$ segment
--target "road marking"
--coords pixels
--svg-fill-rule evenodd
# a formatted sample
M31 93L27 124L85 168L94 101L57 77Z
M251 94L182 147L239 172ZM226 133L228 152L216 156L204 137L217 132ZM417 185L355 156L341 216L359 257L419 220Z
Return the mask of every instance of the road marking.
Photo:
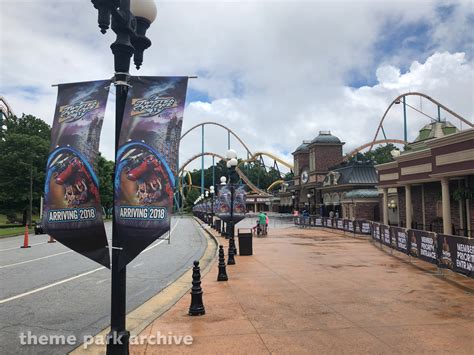
M152 249L166 241L167 241L167 239L163 239L157 243L156 244L149 247L145 249L142 253L143 253ZM176 228L179 222L179 219L171 230L170 233L171 234L172 234Z
M69 250L67 251L58 253L42 257L25 261L20 262L12 264L4 265L0 266L0 270L1 269L14 266L28 263L40 260L46 259L52 257L69 253L73 252L73 250Z
M0 252L14 250L19 250L20 248L20 246L17 247L5 249L0 249ZM41 244L45 244L48 242L39 242L41 243L28 244L31 246L39 245Z
M29 295L42 291L61 284L71 281L76 279L96 272L103 269L107 269L104 267L100 267L96 269L94 269L89 271L69 278L65 279L59 281L30 291L14 296L1 300L0 299L0 304L1 304Z
M69 278L65 279L59 281L30 291L14 296L1 300L0 299L0 304L1 304L20 298L48 289L67 282L71 281L90 274L94 273L98 271L107 268L102 266L98 268ZM153 248L165 241L164 239L158 243L148 248L143 251L144 252ZM179 222L179 220L172 229L170 233L172 234ZM73 252L72 251L67 252Z

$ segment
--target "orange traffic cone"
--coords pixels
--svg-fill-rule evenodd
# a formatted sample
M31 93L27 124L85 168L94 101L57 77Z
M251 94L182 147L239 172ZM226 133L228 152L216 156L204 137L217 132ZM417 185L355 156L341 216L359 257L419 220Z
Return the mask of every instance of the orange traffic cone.
M51 236L49 236L48 244L49 243L54 243L57 241Z
M23 247L22 245L21 248L30 248L29 243L29 237L28 228L28 224L26 224L25 228L24 239Z

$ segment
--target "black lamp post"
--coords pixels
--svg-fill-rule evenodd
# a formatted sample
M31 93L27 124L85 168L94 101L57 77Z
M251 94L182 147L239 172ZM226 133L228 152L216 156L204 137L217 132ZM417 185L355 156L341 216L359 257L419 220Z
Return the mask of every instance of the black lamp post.
M235 245L234 236L235 231L234 230L234 214L233 216L234 208L234 202L235 188L232 182L232 177L236 167L238 163L236 151L232 149L229 149L226 154L227 159L228 159L227 163L227 167L229 170L228 181L231 193L230 219L230 238L232 245Z
M145 35L148 28L156 17L157 10L153 0L91 0L94 6L98 11L98 24L102 33L106 32L111 22L111 28L117 34L116 41L110 46L114 57L114 62L116 94L115 123L115 153L117 151L126 100L129 86L128 81L131 58L133 54L136 68L139 69L142 63L144 50L151 46L151 41ZM118 257L122 247L117 237L117 227L114 213L112 213L112 256L111 319L111 331L108 336L107 354L129 354L129 333L126 329L126 267L118 269Z
M308 210L309 214L311 214L311 200L310 200L312 196L309 192L307 195L308 201L308 207L309 205Z
M214 227L214 195L215 193L214 186L211 185L210 187L211 205L211 221L210 226L213 227Z

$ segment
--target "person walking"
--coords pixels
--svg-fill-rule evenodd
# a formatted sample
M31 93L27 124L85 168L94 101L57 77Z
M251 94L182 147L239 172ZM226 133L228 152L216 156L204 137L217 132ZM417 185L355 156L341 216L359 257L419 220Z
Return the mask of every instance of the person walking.
M263 236L264 233L265 231L266 220L266 216L264 212L262 211L261 211L258 217L259 219L259 226Z

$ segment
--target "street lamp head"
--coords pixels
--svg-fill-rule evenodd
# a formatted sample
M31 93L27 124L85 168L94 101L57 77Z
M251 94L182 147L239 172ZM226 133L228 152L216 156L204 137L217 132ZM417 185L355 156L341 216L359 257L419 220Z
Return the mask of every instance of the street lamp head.
M214 186L212 184L210 187L210 191L212 194L214 190Z
M234 159L232 158L237 158L237 154L235 150L233 149L229 149L226 153L226 158L229 160Z
M205 197L207 198L209 195L209 191L205 191Z
M307 195L308 200L310 197L311 199L311 194L309 192Z
M135 49L134 52L134 62L137 69L139 69L143 61L143 54L144 50L151 46L151 40L145 36L147 30L152 22L156 19L157 11L156 6L153 0L132 0L130 6L131 11L135 17L136 25L136 36L132 37L132 44Z
M230 166L231 167L236 167L238 164L238 162L236 158L234 157L235 158L231 158L228 162L228 163Z
M157 14L157 10L156 5L154 0L130 0L130 9L136 18L142 18L147 20L151 24L156 18Z
M225 185L226 183L227 178L224 176L223 175L220 179L221 183L221 185Z

